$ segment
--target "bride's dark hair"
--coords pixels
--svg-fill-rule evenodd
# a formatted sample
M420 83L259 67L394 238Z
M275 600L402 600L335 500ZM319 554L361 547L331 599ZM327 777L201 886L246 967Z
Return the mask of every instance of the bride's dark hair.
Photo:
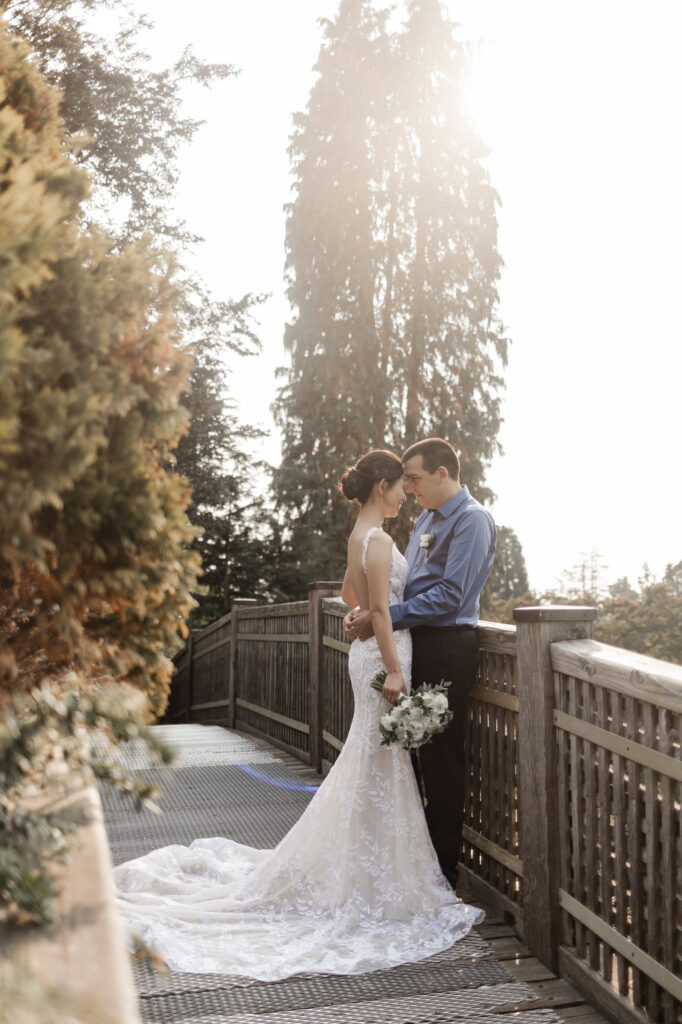
M361 504L367 503L375 483L384 479L391 485L397 481L403 474L403 467L400 458L392 452L387 450L372 450L358 460L354 467L349 467L342 476L337 486L348 500L356 500Z

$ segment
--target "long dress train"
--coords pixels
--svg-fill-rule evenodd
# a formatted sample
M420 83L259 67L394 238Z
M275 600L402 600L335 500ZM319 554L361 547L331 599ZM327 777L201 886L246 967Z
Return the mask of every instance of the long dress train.
M188 847L173 845L157 849L115 868L118 902L129 938L139 934L175 971L223 973L273 981L303 972L360 973L416 961L442 950L465 936L484 914L458 900L442 874L427 829L422 805L408 751L380 745L379 721L388 704L369 682L383 666L376 639L352 643L348 663L356 708L348 736L335 765L296 824L273 850L254 849L222 837L197 839ZM390 603L401 600L407 574L407 562L394 545L390 581ZM410 680L411 641L408 629L394 634L405 680ZM370 535L370 530L363 545L363 569Z

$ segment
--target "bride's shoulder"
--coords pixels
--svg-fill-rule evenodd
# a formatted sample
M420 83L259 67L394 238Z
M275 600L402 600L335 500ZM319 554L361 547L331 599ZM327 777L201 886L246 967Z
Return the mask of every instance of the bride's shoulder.
M363 539L363 552L368 552L370 547L376 551L387 551L392 549L393 543L392 538L380 528L375 527L368 530Z
M363 539L365 543L373 542L381 544L392 544L392 538L380 527L370 527L366 532Z

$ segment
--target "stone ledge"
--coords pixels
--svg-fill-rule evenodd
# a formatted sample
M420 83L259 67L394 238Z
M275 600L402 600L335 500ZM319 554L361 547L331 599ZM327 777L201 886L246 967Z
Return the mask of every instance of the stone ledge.
M9 992L33 989L32 1005L35 1009L35 989L54 994L60 1006L50 1005L49 1021L72 1020L72 1015L97 1024L141 1024L132 971L121 924L115 904L111 857L98 793L94 787L87 787L69 797L65 804L88 817L72 836L72 850L68 861L55 870L60 895L56 903L56 921L50 925L7 928L0 931L0 944L3 950L0 981Z

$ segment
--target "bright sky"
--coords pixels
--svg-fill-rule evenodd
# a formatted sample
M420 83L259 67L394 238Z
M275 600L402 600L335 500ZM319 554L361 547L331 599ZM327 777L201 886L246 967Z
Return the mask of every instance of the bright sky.
M679 295L682 266L682 144L680 133L682 6L678 0L574 0L572 4L534 0L450 0L444 5L461 27L461 38L482 40L472 79L472 109L483 138L494 149L487 166L503 204L499 214L500 250L506 265L500 288L500 312L512 339L501 436L506 455L495 460L487 478L499 497L493 509L498 522L513 527L522 542L532 586L543 590L590 549L600 550L609 582L625 574L635 582L645 561L657 573L682 558L680 534L679 402L682 359ZM158 58L169 61L190 41L205 59L232 63L242 70L239 78L188 95L187 109L207 122L191 149L182 155L178 213L206 240L195 255L196 267L220 297L236 297L247 291L273 293L261 315L262 357L236 364L232 384L246 421L263 423L272 434L257 452L276 464L280 445L268 410L277 388L273 368L286 362L281 340L288 311L283 291L284 204L290 191L287 145L293 111L305 109L321 35L316 18L335 15L339 0L193 1L190 12L179 0L135 0L157 25L148 45Z

